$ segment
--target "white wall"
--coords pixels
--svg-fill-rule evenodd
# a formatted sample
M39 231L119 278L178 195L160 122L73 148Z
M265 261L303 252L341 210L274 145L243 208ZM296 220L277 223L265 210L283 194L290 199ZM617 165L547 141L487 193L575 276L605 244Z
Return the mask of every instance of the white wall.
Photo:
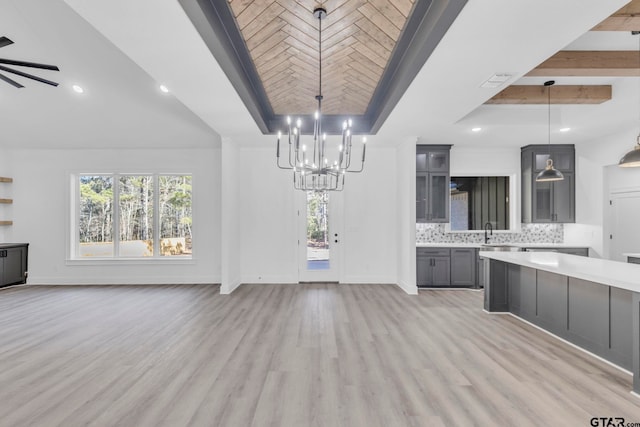
M347 174L343 196L343 235L342 240L343 260L341 283L397 283L398 217L396 147L384 148L368 147L365 169L361 174Z
M417 294L416 259L416 246L415 185L416 181L415 174L416 138L410 138L398 144L396 161L397 165L397 180L396 184L397 194L396 200L397 212L396 223L397 235L396 239L397 245L397 283L407 294Z
M615 165L624 154L632 148L637 136L637 130L628 130L602 139L587 141L583 144L576 144L576 224L564 224L565 243L591 247L591 256L605 257L604 236L603 226L604 222L604 201L607 191L605 184L604 167L611 165Z
M297 283L297 218L294 200L294 192L291 171L278 169L275 162L275 146L269 144L268 148L254 147L242 147L239 153L241 167L236 171L235 178L239 183L239 210L237 214L240 219L241 282L246 283ZM274 145L276 140L269 140Z
M230 138L222 138L221 163L221 200L220 204L221 210L221 286L220 293L229 294L241 284L240 245L240 233L241 225L238 213L239 207L239 192L240 188L238 176L239 164L239 147Z
M12 189L14 196L13 213L14 225L5 230L5 241L29 243L29 283L113 284L126 283L219 283L221 270L220 239L220 148L206 149L102 150L90 150L4 149L8 175L14 178ZM70 173L111 172L115 171L139 173L152 172L191 172L193 176L193 262L172 264L146 264L142 262L124 265L120 264L91 262L84 264L68 262L68 245L70 205Z
M237 175L240 185L240 199L238 216L240 220L241 283L298 283L298 246L299 232L297 211L299 207L298 191L293 189L292 171L277 169L275 162L274 138L265 138L265 145L259 146L245 144L239 151L241 168ZM369 144L367 151L367 161L364 172L360 174L347 174L345 188L342 194L341 234L340 239L341 263L339 279L341 283L396 283L397 273L397 217L395 148L380 148Z
M5 177L11 177L8 166L6 150L4 148L0 148L0 176ZM13 205L0 205L0 220L11 220L13 217ZM13 198L13 185L9 183L0 183L0 198ZM0 226L0 242L8 242L6 235L7 226Z

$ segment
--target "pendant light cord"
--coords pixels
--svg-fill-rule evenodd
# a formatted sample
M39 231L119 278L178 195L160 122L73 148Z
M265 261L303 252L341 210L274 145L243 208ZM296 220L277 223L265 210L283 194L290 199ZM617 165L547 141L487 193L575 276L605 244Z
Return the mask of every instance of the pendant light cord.
M548 136L549 156L550 160L551 158L551 142L550 144L551 136L551 95L550 97L551 91L551 85L549 85L548 88Z

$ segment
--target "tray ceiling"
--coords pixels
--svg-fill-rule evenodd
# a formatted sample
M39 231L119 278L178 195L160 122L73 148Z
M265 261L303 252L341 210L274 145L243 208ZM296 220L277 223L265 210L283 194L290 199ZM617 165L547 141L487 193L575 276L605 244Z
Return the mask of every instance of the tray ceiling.
M324 114L357 115L364 114L413 8L414 0L335 0L324 3L329 15L322 21L323 91L323 110ZM275 115L302 114L312 114L318 106L314 97L318 94L318 21L311 13L316 4L313 0L288 1L240 0L230 0L229 4Z
M342 121L347 117L354 118L354 128L357 133L375 133L379 128L468 0L328 0L322 3L328 13L322 22L322 60L323 128L332 134L340 131ZM311 114L317 109L318 79L318 21L313 15L313 9L320 4L312 0L179 0L181 4L238 92L263 133L274 133L282 126L285 115L303 116L303 133L312 132Z

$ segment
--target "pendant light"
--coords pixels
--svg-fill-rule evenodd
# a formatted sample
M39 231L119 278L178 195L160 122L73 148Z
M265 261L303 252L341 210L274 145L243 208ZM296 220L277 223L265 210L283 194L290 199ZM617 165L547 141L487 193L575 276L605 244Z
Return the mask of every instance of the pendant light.
M620 167L640 167L640 133L636 139L636 145L632 150L628 152L620 159L619 164ZM632 31L632 35L636 35L640 34L640 31ZM640 41L639 43L639 66L640 64Z
M536 182L548 182L564 180L564 175L553 167L553 161L551 157L551 95L550 97L551 90L551 86L556 82L552 80L544 83L547 88L548 96L548 135L549 153L549 157L546 162L546 166L544 170L539 173L536 177Z

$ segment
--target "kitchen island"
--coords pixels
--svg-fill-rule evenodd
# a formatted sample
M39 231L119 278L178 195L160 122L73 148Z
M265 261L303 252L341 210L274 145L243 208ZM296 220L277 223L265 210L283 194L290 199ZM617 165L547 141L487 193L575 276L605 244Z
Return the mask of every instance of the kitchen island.
M478 255L484 260L485 292L484 309L489 312L509 312L551 333L607 360L633 373L633 391L640 394L640 265L550 252L482 252Z

